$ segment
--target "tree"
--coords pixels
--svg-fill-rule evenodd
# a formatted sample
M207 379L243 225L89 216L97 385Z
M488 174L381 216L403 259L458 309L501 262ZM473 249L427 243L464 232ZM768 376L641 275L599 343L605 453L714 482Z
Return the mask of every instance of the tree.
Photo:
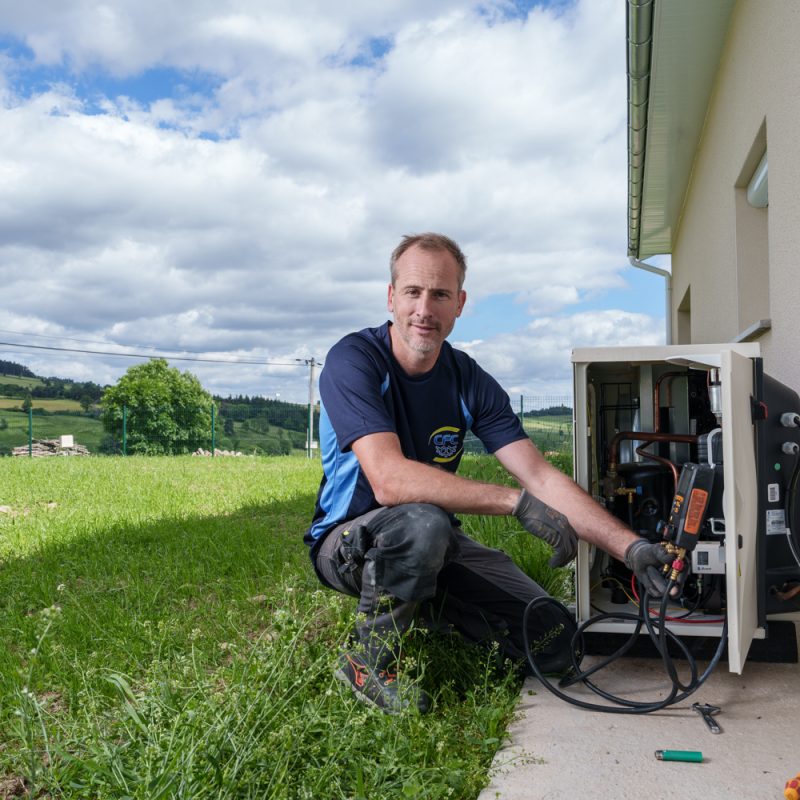
M87 394L81 396L79 401L80 405L84 412L88 414L91 408L93 401L92 397Z
M123 412L126 415L127 452L142 454L177 454L190 452L210 443L212 397L203 388L196 376L170 367L165 359L153 359L146 363L129 368L116 385L106 389L101 400L103 427L120 442L123 434Z

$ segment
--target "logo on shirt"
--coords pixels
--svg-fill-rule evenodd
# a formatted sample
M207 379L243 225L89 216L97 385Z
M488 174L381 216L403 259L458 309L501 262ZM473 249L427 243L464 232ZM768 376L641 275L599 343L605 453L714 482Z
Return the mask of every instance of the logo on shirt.
M447 463L452 461L458 456L462 449L459 444L459 428L448 426L443 426L432 433L429 439L429 444L433 444L436 455L432 460L437 463Z

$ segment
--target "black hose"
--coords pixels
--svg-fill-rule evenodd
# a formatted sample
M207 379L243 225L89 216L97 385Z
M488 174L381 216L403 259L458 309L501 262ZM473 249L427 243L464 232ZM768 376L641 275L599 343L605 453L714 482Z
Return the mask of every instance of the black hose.
M661 601L658 617L654 620L649 613L649 598L646 592L642 592L639 613L615 612L600 613L578 626L566 606L551 597L536 598L527 605L523 617L523 635L527 659L534 674L549 691L561 699L584 709L608 713L635 714L651 713L686 699L703 684L716 667L723 653L727 639L728 622L725 616L717 649L702 675L698 675L696 661L682 641L666 626L666 612L669 599L669 591L675 584L671 580ZM639 637L643 624L661 657L672 687L667 696L661 700L649 702L634 701L606 692L588 679L629 651ZM580 682L614 705L602 705L581 700L565 693L558 688L545 676L537 663L528 632L530 615L543 605L550 606L550 612L562 616L566 629L575 629L570 641L571 671L558 682L562 689ZM583 634L590 626L607 619L635 621L636 625L630 637L616 651L587 670L582 670L580 664L584 652ZM691 677L685 685L679 680L673 657L668 652L668 640L675 643L689 665Z

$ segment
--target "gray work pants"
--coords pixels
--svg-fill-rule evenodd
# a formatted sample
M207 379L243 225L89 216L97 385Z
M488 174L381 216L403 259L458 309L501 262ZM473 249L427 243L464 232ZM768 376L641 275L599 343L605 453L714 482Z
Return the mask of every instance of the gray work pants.
M405 607L411 602L428 623L453 627L473 642L497 642L505 655L515 660L525 659L522 629L523 612L532 599L547 595L541 587L521 571L504 552L479 544L453 526L449 515L436 506L428 504L406 504L389 508L380 508L338 526L329 533L318 551L316 565L326 582L339 591L360 598L364 606L365 595L375 592L391 596ZM363 585L365 563L370 579Z

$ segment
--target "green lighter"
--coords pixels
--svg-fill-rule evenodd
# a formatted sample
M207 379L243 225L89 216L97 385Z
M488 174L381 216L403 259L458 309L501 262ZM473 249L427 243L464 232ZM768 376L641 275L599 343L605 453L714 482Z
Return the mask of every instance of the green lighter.
M664 761L669 761L692 762L699 763L703 761L703 757L702 752L698 751L674 750L656 750L655 755L656 759Z

